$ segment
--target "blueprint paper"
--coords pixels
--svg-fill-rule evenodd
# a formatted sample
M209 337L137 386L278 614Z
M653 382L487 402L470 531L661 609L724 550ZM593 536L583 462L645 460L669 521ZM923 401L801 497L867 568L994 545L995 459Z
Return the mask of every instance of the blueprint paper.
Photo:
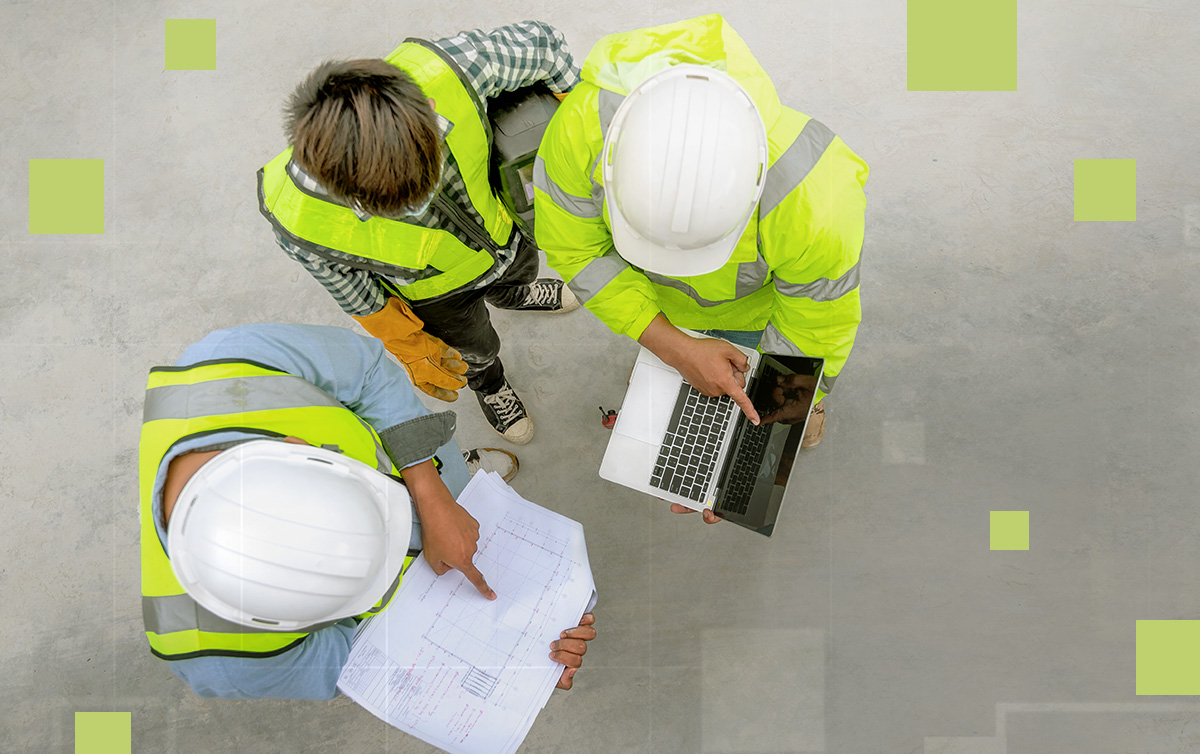
M386 722L452 754L504 754L516 751L552 692L564 667L549 658L550 646L563 630L574 626L595 601L595 592L581 524L522 499L495 473L477 472L457 500L481 524L475 564L498 596L494 602L484 598L458 570L437 577L422 556L414 560L388 610L362 623L338 682L339 690Z

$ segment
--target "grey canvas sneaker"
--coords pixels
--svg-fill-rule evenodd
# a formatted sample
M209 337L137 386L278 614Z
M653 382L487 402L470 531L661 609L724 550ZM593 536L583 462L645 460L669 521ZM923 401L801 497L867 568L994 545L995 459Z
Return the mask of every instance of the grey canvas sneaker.
M477 471L494 472L500 474L506 483L516 476L520 463L515 455L507 451L491 448L476 448L463 452L463 457L469 471L473 476Z

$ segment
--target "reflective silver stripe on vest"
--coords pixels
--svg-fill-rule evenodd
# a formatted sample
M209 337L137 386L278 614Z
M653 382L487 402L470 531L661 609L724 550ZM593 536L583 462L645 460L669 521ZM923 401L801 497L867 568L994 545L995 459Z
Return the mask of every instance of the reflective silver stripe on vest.
M764 330L759 346L764 353L796 356L807 356L794 344L779 332L773 322L769 322Z
M739 263L735 292L735 298L739 299L755 293L765 285L770 268L761 252L761 241L756 261Z
M768 170L760 205L760 217L767 215L792 191L799 186L815 166L835 137L834 133L825 125L814 119L810 119L806 124L797 138Z
M591 196L585 197L579 197L569 193L564 190L548 176L543 158L537 155L534 164L534 185L547 194L557 206L575 217L586 219L592 219L600 216L600 212L593 202Z
M192 385L167 385L147 389L142 422L167 419L188 419L207 416L320 406L328 406L350 410L332 396L304 379L291 375L255 375L208 380ZM367 423L362 418L354 415L366 432L371 434L375 447L376 469L388 474L392 468L391 460Z
M224 619L206 610L186 594L174 595L142 598L143 616L146 631L160 635L193 630L198 630L211 633L237 634L258 633L280 633L268 628L247 627ZM326 621L309 627L297 629L289 629L284 633L296 633L316 631L334 624L338 621Z
M601 88L598 97L598 115L602 138L606 140L609 126L625 97L609 90Z
M836 300L858 287L859 283L859 271L861 262L858 262L838 279L821 278L813 282L804 284L789 283L776 276L774 281L776 289L781 295L793 298L805 298L819 302L826 302Z
M807 355L788 339L775 327L774 323L768 323L759 344L759 348L765 353L807 357ZM830 375L823 373L819 386L820 390L827 394L831 393L838 375Z
M290 375L252 375L209 380L191 385L167 385L147 389L143 418L144 422L166 419L187 419L208 416L313 406L332 406L346 408L327 393L301 378Z
M691 286L680 280L648 271L642 272L653 283L683 292L701 307L711 307L733 302L756 292L764 286L770 268L760 252L754 261L740 263L738 267L734 298L714 301L704 298Z
M592 185L591 192L591 200L596 210L597 217L603 217L603 211L605 199L604 187L596 181L594 177L601 158L603 154L603 150L593 161L591 168L588 175Z
M585 303L593 297L603 288L623 271L629 268L628 264L614 252L610 252L605 255L591 260L567 285L581 302Z

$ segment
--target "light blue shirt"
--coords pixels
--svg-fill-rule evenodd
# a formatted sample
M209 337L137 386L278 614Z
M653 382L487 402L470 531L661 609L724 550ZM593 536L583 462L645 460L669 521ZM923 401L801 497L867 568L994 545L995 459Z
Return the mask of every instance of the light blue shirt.
M431 412L419 402L405 371L388 357L380 341L341 328L305 325L255 324L215 331L184 351L176 366L218 359L251 360L299 376L330 394L378 431ZM330 699L338 695L336 681L347 658L355 629L354 621L349 619L310 634L299 646L270 658L207 657L170 661L168 667L200 696L234 699L265 698ZM166 533L161 524L162 489L169 461L180 454L229 441L264 439L259 435L231 431L208 435L176 445L160 464L153 491L152 508L160 540L166 545ZM456 442L452 440L436 452L442 463L442 480L456 498L469 480L469 473ZM414 509L413 548L420 548L420 530Z

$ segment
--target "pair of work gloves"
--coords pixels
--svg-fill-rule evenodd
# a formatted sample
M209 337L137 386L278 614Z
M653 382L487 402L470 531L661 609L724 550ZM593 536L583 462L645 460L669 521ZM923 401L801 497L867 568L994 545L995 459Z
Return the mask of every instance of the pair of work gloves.
M468 367L457 350L423 330L423 323L401 298L390 297L382 310L364 317L354 317L368 333L381 340L386 349L395 356L407 371L413 384L431 397L450 402L457 399L459 390L467 385L465 375Z

